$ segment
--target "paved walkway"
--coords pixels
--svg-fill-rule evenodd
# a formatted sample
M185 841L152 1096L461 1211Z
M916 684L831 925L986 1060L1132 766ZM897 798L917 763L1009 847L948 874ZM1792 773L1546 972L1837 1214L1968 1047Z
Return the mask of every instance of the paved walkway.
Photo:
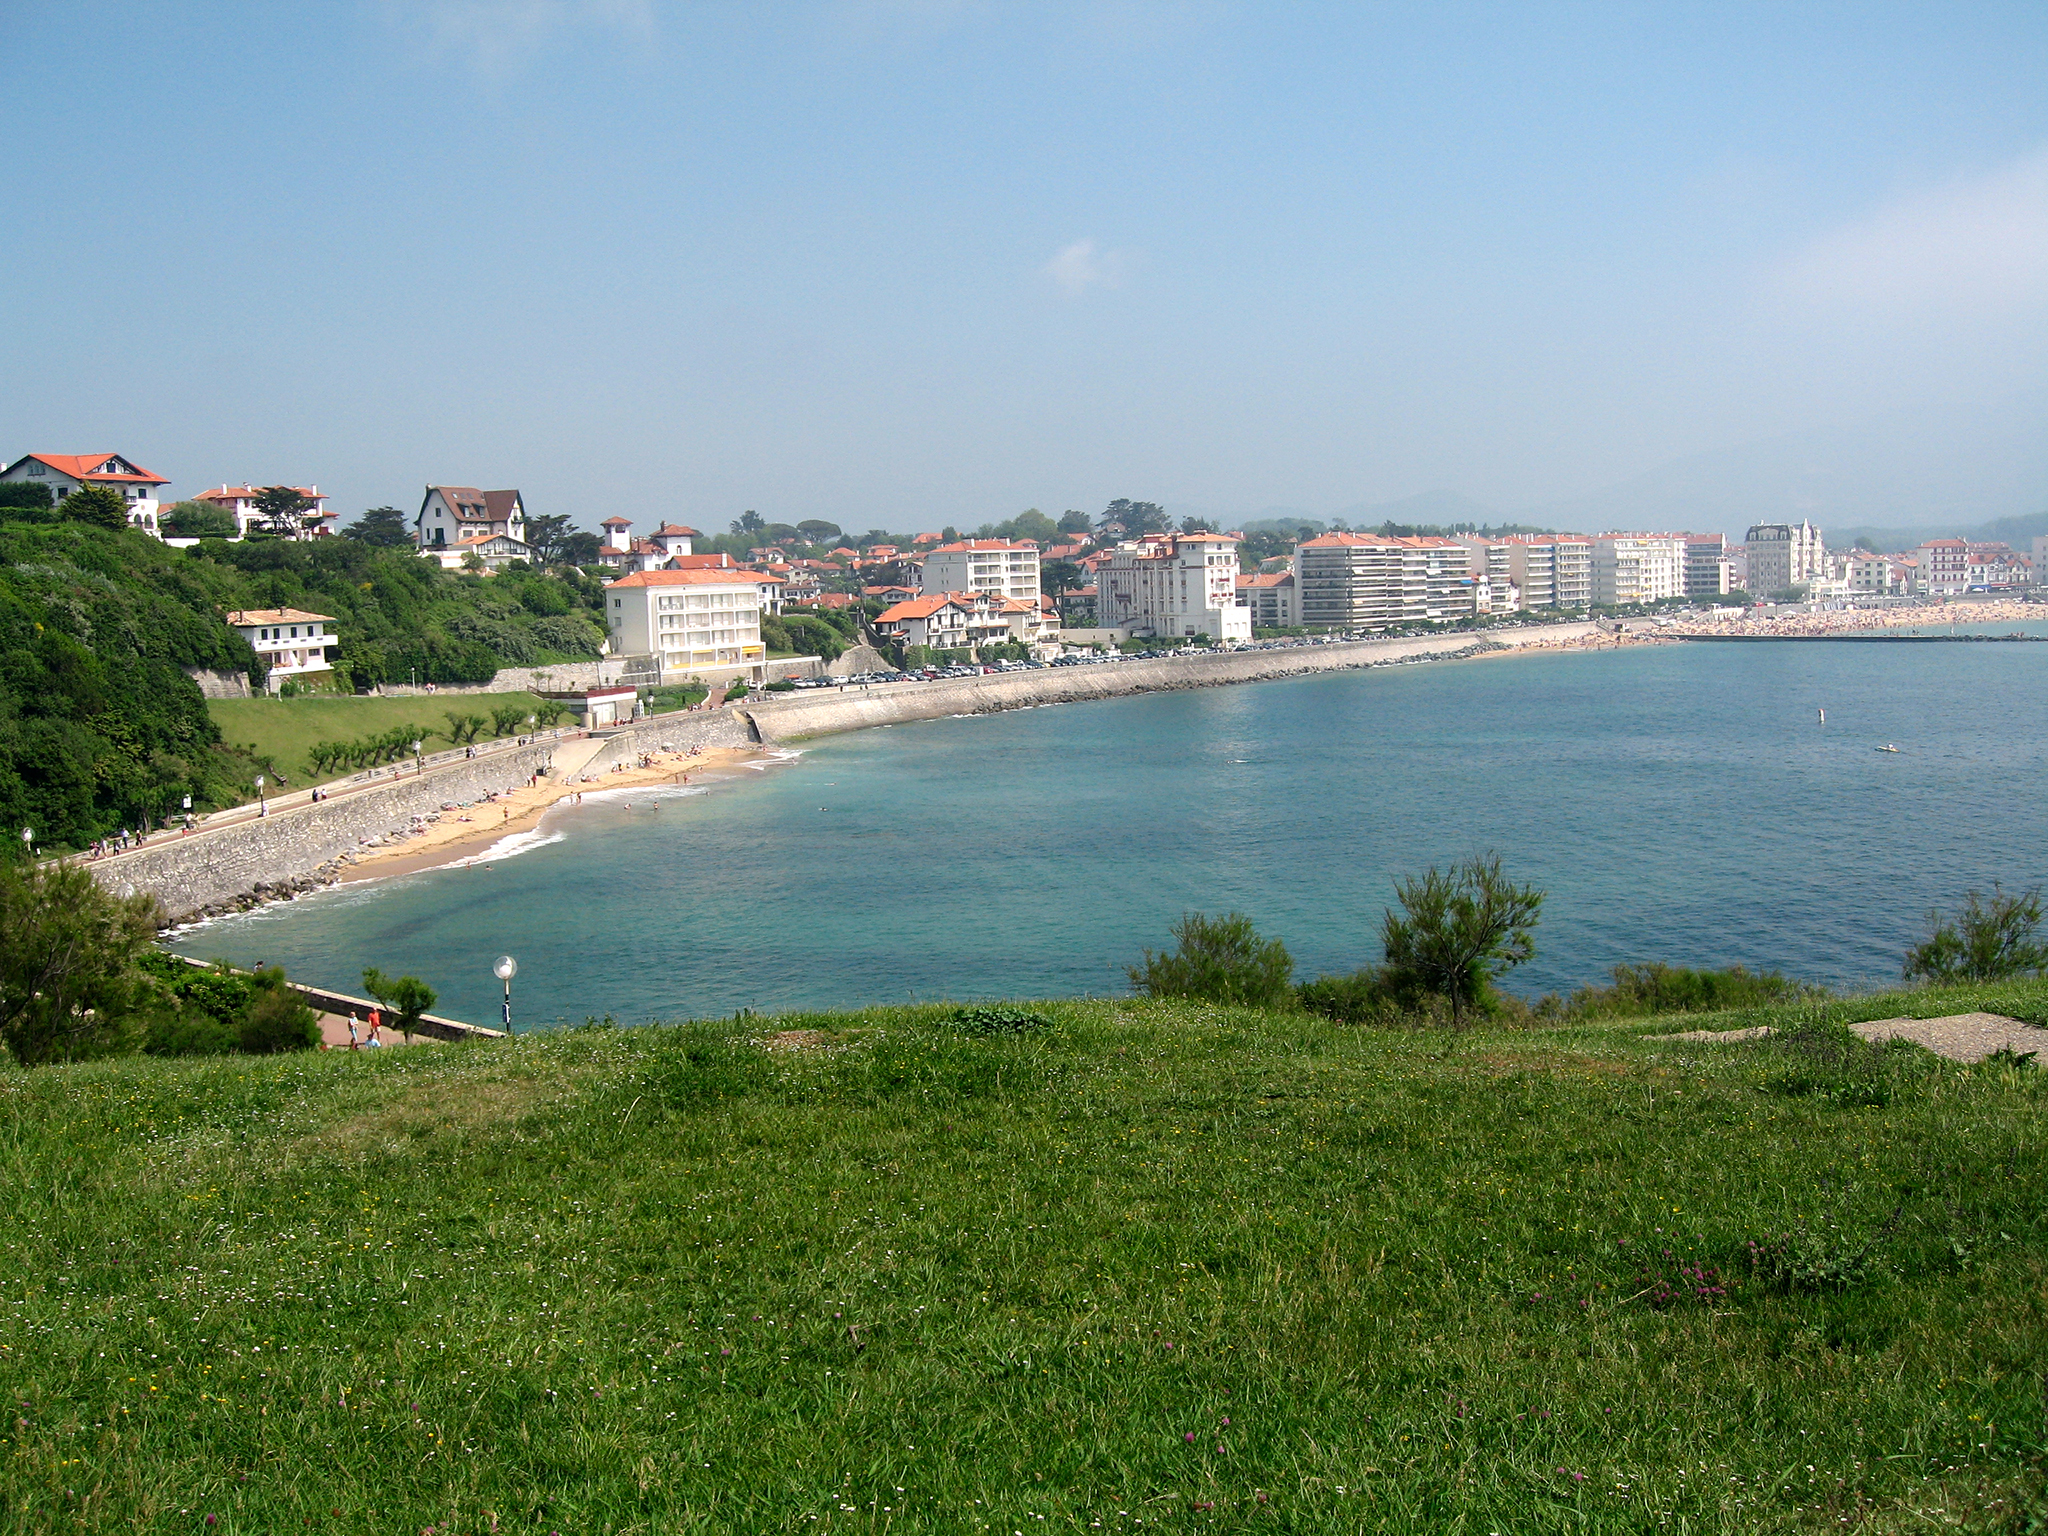
M2018 1020L1986 1012L1972 1012L1929 1019L1896 1018L1855 1023L1848 1027L1859 1036L1874 1043L1896 1038L1910 1040L1941 1056L1964 1062L1978 1062L2006 1048L2021 1055L2048 1047L2048 1031ZM1653 1040L1710 1043L1733 1043L1761 1038L1774 1032L1767 1026L1725 1031L1700 1030L1648 1037Z

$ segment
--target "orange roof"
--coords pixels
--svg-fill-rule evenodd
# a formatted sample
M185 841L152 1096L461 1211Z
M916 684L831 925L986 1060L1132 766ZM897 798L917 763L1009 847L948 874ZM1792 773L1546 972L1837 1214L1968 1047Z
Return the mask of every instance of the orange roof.
M251 499L265 488L245 484L239 487L226 486L198 493L191 499L204 502L215 503L237 500ZM325 501L325 497L321 496L312 487L288 487L306 498Z
M662 569L635 573L606 584L608 589L695 585L713 585L730 586L761 583L772 579L750 571L705 569Z
M333 617L289 608L230 611L225 616L225 622L234 627L260 626L312 622L334 622Z
M950 593L913 599L898 603L887 609L877 617L876 623L900 622L904 620L927 618L948 606L958 606Z
M75 455L33 453L23 459L34 459L76 480L139 483L157 485L169 484L167 480L113 454ZM126 465L125 469L103 470L103 466Z
M671 568L680 569L740 569L730 556L722 553L707 553L674 556L669 563Z
M1038 545L1028 541L1014 542L997 539L983 540L970 539L942 545L933 553L991 551L1036 551Z
M657 538L667 536L679 536L696 537L701 536L697 530L682 525L672 524L664 524L649 537Z

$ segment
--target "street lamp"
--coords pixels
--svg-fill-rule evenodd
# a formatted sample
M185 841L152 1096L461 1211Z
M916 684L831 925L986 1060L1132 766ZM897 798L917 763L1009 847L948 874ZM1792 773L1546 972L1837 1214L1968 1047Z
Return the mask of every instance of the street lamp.
M24 856L32 858L33 854L33 829L24 827L21 834L24 847Z
M423 776L422 740L415 739L411 744L416 760L416 773Z
M494 973L504 984L503 1025L508 1036L513 1033L510 996L510 984L518 969L516 960L511 955L501 955L495 962L493 968Z
M267 816L267 801L263 793L265 782L265 776L258 774L254 780L259 796L259 816Z

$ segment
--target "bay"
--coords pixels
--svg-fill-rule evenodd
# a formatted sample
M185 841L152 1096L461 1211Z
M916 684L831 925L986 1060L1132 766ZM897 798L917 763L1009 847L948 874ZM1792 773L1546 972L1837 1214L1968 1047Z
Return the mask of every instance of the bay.
M493 1023L500 1003L492 957L516 954L515 1009L523 1028L608 1015L622 1022L921 1000L1124 993L1124 971L1180 912L1240 910L1289 944L1304 975L1370 964L1394 877L1486 850L1547 891L1537 958L1510 979L1524 996L1600 980L1617 961L1770 967L1839 987L1892 981L1930 906L1951 904L1970 888L2035 883L2048 839L2042 784L2048 646L1784 644L1643 646L1596 653L1513 656L1143 696L902 725L808 743L790 763L745 772L705 793L623 791L555 810L519 857L338 888L187 931L175 947L196 957L283 964L295 978L356 991L364 965L422 976L442 993L437 1012Z

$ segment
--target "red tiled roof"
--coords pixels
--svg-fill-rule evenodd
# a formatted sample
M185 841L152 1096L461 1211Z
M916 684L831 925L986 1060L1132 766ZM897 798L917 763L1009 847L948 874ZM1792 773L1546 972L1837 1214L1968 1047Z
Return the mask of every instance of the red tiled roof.
M738 570L686 569L663 569L636 573L605 584L609 588L637 588L699 584L733 585L754 584L774 578L762 577L757 573Z
M132 472L99 473L100 466L115 462L130 463L117 454L72 455L32 453L24 456L24 460L34 459L74 479L85 481L97 481L159 485L168 484L167 480L131 463Z

